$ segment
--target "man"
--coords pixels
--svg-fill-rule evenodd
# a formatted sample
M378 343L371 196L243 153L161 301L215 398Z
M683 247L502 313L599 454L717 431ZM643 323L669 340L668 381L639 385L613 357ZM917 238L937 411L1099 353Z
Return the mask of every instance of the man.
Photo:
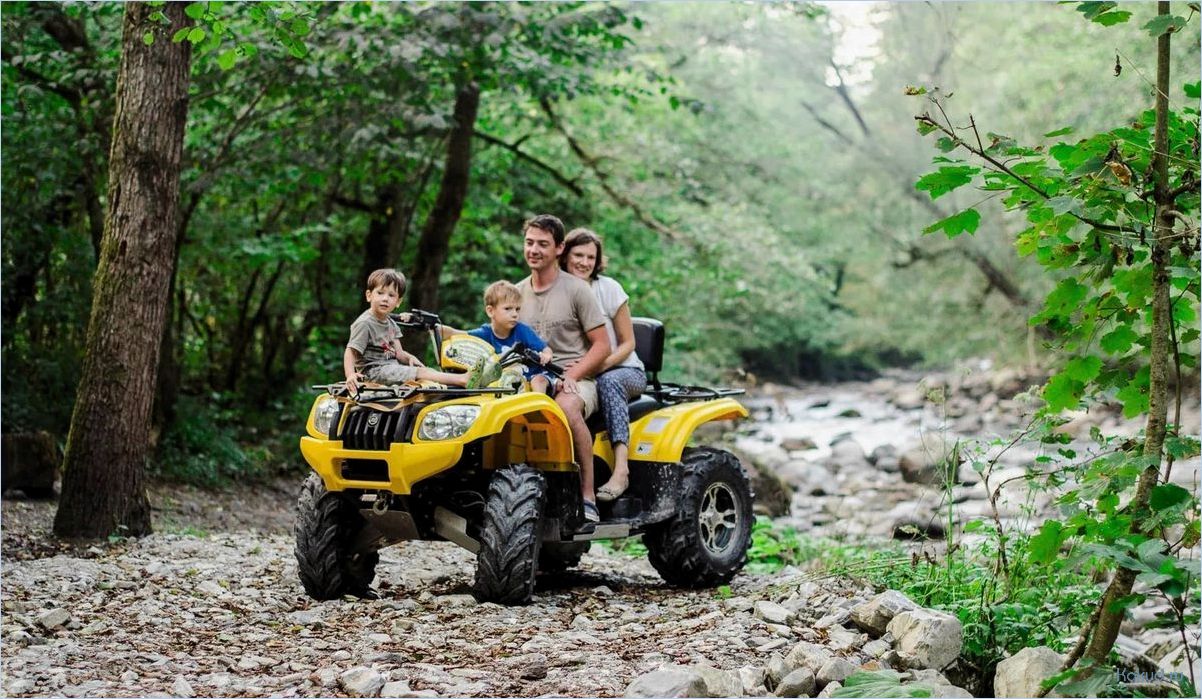
M592 440L585 420L598 407L598 395L593 376L611 351L601 311L591 290L585 282L560 270L557 259L564 249L565 230L562 222L553 215L538 215L524 223L524 258L532 274L517 285L523 295L519 320L533 327L552 349L554 361L566 367L565 375L554 387L554 398L568 418L580 470L585 519L590 522L600 521L594 494Z

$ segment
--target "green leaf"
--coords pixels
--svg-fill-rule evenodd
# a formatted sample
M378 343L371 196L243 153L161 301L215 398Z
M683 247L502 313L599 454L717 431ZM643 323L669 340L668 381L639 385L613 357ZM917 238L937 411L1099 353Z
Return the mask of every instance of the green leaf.
M901 685L901 674L890 670L882 670L873 672L863 671L858 671L844 680L843 686L833 692L832 697L931 697L934 691L927 685L916 683Z
M1115 396L1123 405L1123 415L1127 418L1133 418L1148 411L1149 399L1146 383L1142 384L1135 379L1127 383Z
M189 30L187 36L187 40L192 43L196 44L204 40L207 34L203 28L196 27Z
M229 70L236 64L238 56L236 49L229 49L220 53L217 59L219 67L223 70Z
M1186 96L1192 99L1197 99L1202 98L1202 82L1196 82L1192 83L1186 83L1183 87Z
M977 209L970 208L941 220L925 228L922 233L928 234L942 229L948 238L954 238L965 232L972 234L977 230L981 217Z
M1139 335L1133 331L1129 325L1125 324L1121 324L1101 338L1100 345L1103 350L1111 354L1123 354L1130 350L1134 343L1139 339Z
M1111 26L1128 21L1132 15L1126 11L1116 11L1103 14L1092 20L1104 26Z
M1064 369L1064 373L1073 379L1083 383L1087 383L1097 376L1102 366L1101 360L1095 357L1089 356L1075 358L1069 361Z
M178 43L184 40L188 35L191 30L191 27L185 27L175 32L172 38L173 43Z
M194 20L199 20L204 17L206 9L206 2L192 2L187 5L184 10L186 15Z
M971 166L946 166L933 173L928 174L919 179L915 186L919 191L927 191L933 200L972 181L973 177L979 172L979 168Z
M1079 403L1083 387L1081 383L1074 380L1064 373L1053 376L1043 388L1043 397L1047 404L1048 411L1059 412L1068 409L1075 408Z
M153 45L155 38L153 32L148 30L144 34L142 38L144 44L148 46Z
M308 22L302 18L295 18L290 24L290 30L295 36L302 37L310 33L310 28Z
M1129 608L1137 606L1146 601L1146 595L1142 594L1131 594L1115 600L1107 606L1108 611L1115 612L1121 612Z
M1073 127L1069 126L1053 131L1044 134L1044 138L1052 138L1068 134L1074 131Z
M1165 509L1188 502L1191 496L1189 491L1175 484L1170 484L1159 485L1153 488L1150 494L1150 507L1155 511L1165 510Z
M1039 533L1031 538L1028 543L1028 550L1029 558L1033 563L1040 564L1049 563L1055 559L1059 552L1060 547L1067 535L1060 521L1054 520L1047 520L1042 525Z
M1185 19L1181 17L1172 15L1159 15L1146 23L1143 27L1152 37L1158 37L1168 32L1174 32L1178 31L1185 26Z

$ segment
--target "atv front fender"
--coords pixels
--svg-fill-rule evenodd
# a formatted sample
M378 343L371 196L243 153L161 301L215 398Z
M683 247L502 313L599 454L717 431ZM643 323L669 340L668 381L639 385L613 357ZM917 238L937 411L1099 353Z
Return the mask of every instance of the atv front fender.
M300 448L306 461L321 478L330 492L351 489L386 490L396 494L410 494L413 484L454 466L461 458L464 443L458 441L410 443L393 443L387 451L354 450L344 449L342 441L324 440L311 437L301 437ZM388 480L368 480L344 477L344 467L349 459L360 464L375 464L380 475Z

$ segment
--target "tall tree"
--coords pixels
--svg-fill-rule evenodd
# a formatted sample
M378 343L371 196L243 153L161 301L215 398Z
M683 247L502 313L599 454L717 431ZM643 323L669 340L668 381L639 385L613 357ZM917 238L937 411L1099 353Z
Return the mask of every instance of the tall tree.
M54 523L55 534L66 537L95 538L119 532L137 536L151 531L150 510L143 486L145 462L148 455L150 420L175 247L183 137L187 112L191 43L171 41L171 30L188 25L183 3L167 3L161 11L170 24L165 26L151 18L157 10L139 1L125 7L109 174L108 203L86 344L86 357L66 448L62 494Z

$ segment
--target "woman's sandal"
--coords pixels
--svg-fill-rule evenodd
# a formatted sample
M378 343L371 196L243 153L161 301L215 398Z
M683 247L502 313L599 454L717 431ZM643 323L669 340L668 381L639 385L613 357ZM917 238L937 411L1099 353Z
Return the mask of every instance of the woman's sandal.
M597 490L597 500L600 502L611 502L618 499L629 487L629 481L626 485L619 487L614 485L612 479Z

